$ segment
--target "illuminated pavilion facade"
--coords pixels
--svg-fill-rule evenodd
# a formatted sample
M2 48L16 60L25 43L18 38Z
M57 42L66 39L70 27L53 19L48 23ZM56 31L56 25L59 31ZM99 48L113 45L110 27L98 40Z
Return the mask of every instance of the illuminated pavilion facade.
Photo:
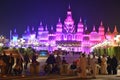
M116 26L115 27L113 32L110 31L109 26L107 31L105 34L105 29L102 22L100 24L99 28L97 33L96 28L94 25L92 32L88 32L87 26L84 25L82 20L81 17L77 25L74 24L74 19L73 21L72 13L70 8L69 6L67 13L66 20L65 18L64 23L62 23L60 18L58 19L58 23L56 25L56 31L55 33L54 28L52 25L50 30L48 30L48 27L42 25L42 22L40 22L40 24L38 28L37 33L34 29L34 26L31 30L29 26L28 26L26 30L22 36L22 38L19 38L17 33L15 29L13 34L12 32L10 44L10 46L15 47L28 47L30 46L38 50L47 50L51 51L56 50L61 48L63 50L69 51L82 52L89 53L91 51L91 47L95 45L104 41L105 40L113 41L115 36L119 33L118 32Z

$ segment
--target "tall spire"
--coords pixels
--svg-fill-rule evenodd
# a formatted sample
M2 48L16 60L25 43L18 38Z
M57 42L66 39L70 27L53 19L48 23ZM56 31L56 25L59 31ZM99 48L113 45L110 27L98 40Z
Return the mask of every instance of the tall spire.
M100 26L103 26L103 22L101 20Z
M87 25L85 28L85 31L87 31Z
M69 10L71 10L70 3L68 9Z
M51 24L51 30L53 30L53 26Z
M47 25L46 23L45 30L46 32L48 30Z
M110 32L110 28L108 26L107 32Z
M61 21L60 16L58 21L60 24Z
M32 27L32 31L34 31L34 27Z
M40 25L42 25L42 22L40 22Z
M12 30L10 30L10 41L12 38Z
M115 24L114 31L114 32L118 32L117 29L116 25Z
M30 29L28 25L27 28L27 32L30 32Z
M95 26L94 24L93 29L93 31L96 31Z
M82 19L81 16L79 21L81 24L82 20Z
M68 12L67 10L67 15L72 15L71 10L70 4L69 3Z
M16 29L14 29L14 33L16 33Z

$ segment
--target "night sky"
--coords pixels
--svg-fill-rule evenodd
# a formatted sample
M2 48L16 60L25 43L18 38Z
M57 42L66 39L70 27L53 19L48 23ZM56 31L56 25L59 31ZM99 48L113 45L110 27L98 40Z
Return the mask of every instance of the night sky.
M70 3L73 16L74 21L76 26L78 22L80 17L84 20L86 20L86 21L89 31L91 31L94 24L98 29L98 25L99 26L102 20L105 27L105 28L110 27L111 31L113 31L113 27L116 25L120 33L120 1L118 0L0 0L0 35L5 35L8 39L10 30L14 30L15 27L16 29L21 38L21 36L24 32L27 26L29 25L30 27L34 26L36 31L38 27L40 22L42 21L43 23L43 25L48 25L48 27L57 25L58 19L60 16L62 23L66 17L66 13L68 9L68 6Z

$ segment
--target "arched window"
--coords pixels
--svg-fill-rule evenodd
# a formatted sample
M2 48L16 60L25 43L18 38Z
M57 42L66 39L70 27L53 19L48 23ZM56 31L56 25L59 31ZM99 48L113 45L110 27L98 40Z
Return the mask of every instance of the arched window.
M64 35L62 35L61 38L61 40L64 40Z
M67 40L72 40L72 35L68 34L70 35L67 35Z

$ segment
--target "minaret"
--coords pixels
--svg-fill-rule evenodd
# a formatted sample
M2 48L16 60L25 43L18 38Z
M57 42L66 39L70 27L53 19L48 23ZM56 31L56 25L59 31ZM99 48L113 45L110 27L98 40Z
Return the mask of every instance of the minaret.
M18 35L16 31L16 29L14 29L14 32L13 36L18 37Z
M18 33L17 35L16 29L14 29L14 34L12 36L13 41L17 41L18 37Z
M42 33L44 30L42 23L41 21L39 26L38 28L38 32L37 37L39 40Z
M84 31L84 35L87 34L88 36L89 32L87 26L86 26Z
M93 32L96 32L95 26L93 26Z
M105 35L107 40L110 40L112 36L112 34L109 27L108 26L107 31Z
M104 41L105 39L105 30L103 24L103 22L101 21L98 32L101 38L101 41Z
M113 33L113 37L114 36L118 34L118 31L116 25L115 25Z
M56 26L56 32L57 32L61 33L62 31L62 26L61 19L59 17L58 22Z
M34 28L33 26L32 29L32 33L35 33Z
M30 28L31 27L27 26L27 33L30 33Z
M52 24L51 26L51 31L54 31Z
M10 30L10 42L12 39L12 30Z
M35 33L34 27L32 27L31 38L31 39L35 39L36 37L36 31Z
M45 30L44 29L41 21L40 24L38 28L38 32L41 31Z
M111 35L111 32L109 26L107 29L106 35Z
M48 28L46 23L45 30L46 31L48 31Z
M84 28L84 26L82 22L82 21L81 17L78 24L77 33L79 33L83 34Z

